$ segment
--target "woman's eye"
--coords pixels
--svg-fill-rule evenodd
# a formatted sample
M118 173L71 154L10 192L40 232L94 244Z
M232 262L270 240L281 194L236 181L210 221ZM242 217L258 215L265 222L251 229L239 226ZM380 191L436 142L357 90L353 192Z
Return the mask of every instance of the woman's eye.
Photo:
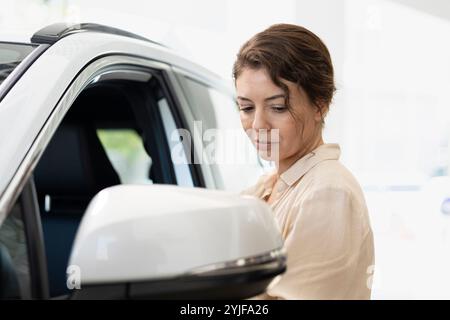
M251 106L241 106L240 109L240 111L242 111L246 113L247 113L253 110L253 107Z
M287 110L287 107L286 106L278 105L275 105L271 106L272 110L274 110L276 112L283 112Z

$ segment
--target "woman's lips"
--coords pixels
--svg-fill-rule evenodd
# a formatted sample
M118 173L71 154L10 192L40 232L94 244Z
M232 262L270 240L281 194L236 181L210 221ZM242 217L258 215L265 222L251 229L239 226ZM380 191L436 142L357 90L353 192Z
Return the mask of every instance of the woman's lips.
M266 150L272 147L272 145L274 145L278 143L276 142L267 142L256 140L255 139L255 144L257 148L257 149L262 150Z

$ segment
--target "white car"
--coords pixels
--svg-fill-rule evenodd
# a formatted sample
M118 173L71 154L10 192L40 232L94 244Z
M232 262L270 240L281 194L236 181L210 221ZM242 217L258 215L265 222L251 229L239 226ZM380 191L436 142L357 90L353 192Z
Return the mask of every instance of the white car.
M177 55L165 46L121 30L94 24L55 24L38 31L28 43L0 42L0 298L31 298L35 299L62 298L84 299L185 298L246 298L263 292L272 281L286 269L282 238L268 206L257 198L240 196L235 192L255 181L261 169L259 164L244 163L232 165L202 162L205 152L205 142L196 125L200 122L204 129L238 127L238 115L232 92L219 77ZM189 135L180 137L176 129L183 129Z

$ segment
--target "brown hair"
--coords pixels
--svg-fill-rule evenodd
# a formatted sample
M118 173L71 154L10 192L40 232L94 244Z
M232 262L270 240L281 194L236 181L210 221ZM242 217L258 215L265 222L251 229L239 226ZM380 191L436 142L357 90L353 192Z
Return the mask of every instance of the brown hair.
M332 100L333 95L336 90L334 82L334 73L331 59L328 49L318 36L301 26L290 24L276 24L255 35L242 45L238 53L233 68L233 77L235 82L245 67L254 69L265 68L269 74L273 82L285 92L288 108L292 110L289 101L289 88L279 80L284 79L295 83L306 92L309 99L320 111L323 119L327 112Z

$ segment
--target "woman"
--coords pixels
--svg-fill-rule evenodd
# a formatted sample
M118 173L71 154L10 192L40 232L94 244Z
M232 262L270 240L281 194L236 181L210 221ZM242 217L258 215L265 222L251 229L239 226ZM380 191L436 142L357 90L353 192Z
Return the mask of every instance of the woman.
M276 169L273 173L262 176L255 185L241 193L259 197L270 205L280 228L287 252L287 272L271 284L266 293L253 298L258 299L370 299L372 274L374 262L373 237L364 196L359 184L349 171L339 162L340 148L338 144L323 143L322 128L335 90L333 68L329 52L323 42L314 34L303 27L287 24L277 24L255 35L241 47L233 68L233 73L242 125L263 159L275 161Z

